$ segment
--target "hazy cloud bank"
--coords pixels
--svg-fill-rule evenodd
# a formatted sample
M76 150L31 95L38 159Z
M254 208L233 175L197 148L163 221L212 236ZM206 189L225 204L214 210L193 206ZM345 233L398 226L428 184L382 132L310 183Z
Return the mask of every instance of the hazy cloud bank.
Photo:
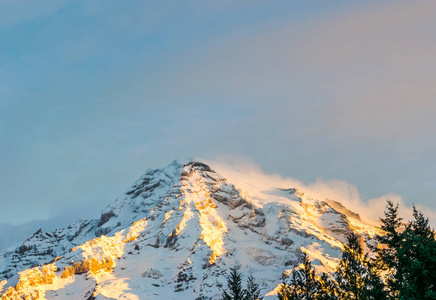
M319 200L332 200L337 201L353 212L357 213L366 220L372 222L377 223L380 217L384 217L384 212L386 208L386 201L390 200L394 203L398 203L400 215L405 221L412 220L412 206L406 204L400 196L392 193L369 199L362 198L357 187L351 183L345 181L334 179L326 180L322 178L318 178L315 182L303 183L302 181L292 178L288 178L275 174L266 174L259 165L254 163L249 158L230 156L222 156L215 161L208 161L215 170L230 181L238 183L243 187L252 186L258 189L268 190L272 187L279 188L295 188L309 196ZM436 212L424 206L417 204L416 207L423 212L425 216L429 218L432 226L436 226Z

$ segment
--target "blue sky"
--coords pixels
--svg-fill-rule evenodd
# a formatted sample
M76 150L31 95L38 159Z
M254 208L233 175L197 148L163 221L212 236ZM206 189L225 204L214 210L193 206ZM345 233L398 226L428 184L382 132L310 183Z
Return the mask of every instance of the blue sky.
M259 165L263 171L297 179L309 184L319 178L328 181L336 178L356 186L363 201L389 194L409 205L415 203L434 210L436 147L435 133L436 93L436 19L434 2L385 1L46 1L0 1L0 225L0 247L41 227L47 230L79 218L96 217L101 209L125 190L147 168L161 167L173 160L194 157L223 160L248 159ZM15 238L5 234L12 231L16 232Z

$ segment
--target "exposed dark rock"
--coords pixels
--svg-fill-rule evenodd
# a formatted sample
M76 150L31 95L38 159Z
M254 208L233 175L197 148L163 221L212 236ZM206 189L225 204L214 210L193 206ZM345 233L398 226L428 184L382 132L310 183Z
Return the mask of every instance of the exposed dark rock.
M307 238L311 235L309 234L304 230L298 230L294 228L290 228L289 230L294 233L302 237Z
M280 240L280 243L285 245L290 246L294 244L294 242L290 239L286 237L282 237Z
M352 217L358 220L361 220L360 215L349 210L340 203L336 201L332 200L326 200L327 204L335 210L347 216Z
M173 233L167 237L164 247L166 248L170 248L174 246L176 242L177 238L176 230L175 229L171 232Z
M266 221L265 219L265 215L261 209L255 209L251 211L248 216L249 218L249 225L256 227L261 227L265 226Z
M297 190L296 188L288 188L286 189L279 189L282 191L286 192L290 194L294 194L298 191Z
M111 218L117 215L112 211L108 211L110 212L103 213L100 218L98 225L99 227L104 224Z
M97 298L94 295L96 291L95 287L94 290L92 290L86 293L85 296L85 297L89 297L85 299L88 300L94 300Z
M160 186L160 182L157 182L151 185L146 186L143 190L143 192L147 192L148 191L152 192L153 190L159 186Z
M23 244L24 245L22 245L18 248L16 252L20 255L22 255L26 252L30 250L32 250L33 246L33 245L28 246Z
M193 161L189 163L184 166L190 166L192 170L193 169L196 168L201 171L212 172L214 171L206 164L199 162L197 162Z
M95 236L98 237L103 236L101 235L106 235L111 232L111 228L109 227L105 227L107 228L97 228L95 232Z
M292 266L296 264L296 262L292 260L287 261L285 262L285 266Z
M131 197L133 199L140 195L142 192L142 190L141 189L137 189L137 191L136 189Z
M232 208L233 209L238 207L242 205L247 203L247 201L238 195L229 195L230 197L223 196L218 194L219 193L212 193L211 196L213 199L226 205Z
M178 273L176 281L177 283L175 286L175 287L174 291L177 292L188 289L189 287L188 283L193 280L197 279L197 278L193 276L192 268L184 268Z

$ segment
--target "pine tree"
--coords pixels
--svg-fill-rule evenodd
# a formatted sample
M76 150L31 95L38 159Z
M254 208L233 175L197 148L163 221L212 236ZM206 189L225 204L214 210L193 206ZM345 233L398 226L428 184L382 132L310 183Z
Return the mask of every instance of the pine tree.
M429 221L414 205L413 210L414 220L410 222L402 235L402 243L398 250L398 266L397 279L399 283L399 299L403 300L407 299L424 300L436 299L436 243L434 234L429 225Z
M300 292L300 285L302 284L296 270L294 270L291 274L289 281L290 282L283 282L278 293L278 296L279 300L303 300L304 298L302 294Z
M296 294L295 288L293 285L289 285L286 281L283 281L279 288L278 295L277 295L279 300L289 300L294 299L294 298Z
M402 236L400 232L400 229L402 225L402 218L399 217L398 208L398 204L394 205L391 200L387 200L386 210L384 214L384 218L380 218L381 224L380 229L384 231L384 235L377 236L377 238L379 245L376 250L378 255L376 262L377 263L377 267L385 272L386 284L388 292L388 297L391 299L397 299L399 291L399 284L398 280L399 274L397 274L398 270L398 249L400 248L402 241Z
M294 283L297 288L298 294L302 296L304 300L315 300L319 289L319 283L316 275L315 270L312 265L307 254L303 252L302 257L302 262L301 266L295 273L296 278Z
M315 270L312 265L307 254L303 253L300 259L301 263L299 267L294 270L291 274L290 278L289 283L284 282L281 287L278 294L278 298L281 300L317 300L320 288L319 278L316 274Z
M319 279L320 288L319 291L318 295L317 300L339 300L338 295L338 288L335 281L326 273L323 273Z
M251 275L248 276L247 283L245 293L244 300L262 300L263 298L261 295L259 284L256 283L254 277Z
M342 258L338 267L335 273L335 278L338 284L340 299L353 299L360 300L385 299L386 295L384 289L384 285L379 275L375 266L368 258L361 246L358 235L352 232L347 239L347 244L344 249L342 254Z
M227 279L228 291L224 291L222 295L222 299L225 300L243 300L245 295L245 291L242 286L242 282L241 275L236 267L232 267L230 270L230 274Z

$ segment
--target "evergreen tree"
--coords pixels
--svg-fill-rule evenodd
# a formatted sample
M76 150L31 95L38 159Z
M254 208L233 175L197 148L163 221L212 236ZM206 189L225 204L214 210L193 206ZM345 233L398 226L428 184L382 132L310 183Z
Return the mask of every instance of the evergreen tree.
M281 300L300 300L304 299L304 298L300 291L301 287L299 286L303 283L301 283L300 278L297 274L297 270L294 270L291 274L290 279L289 277L289 282L283 282L278 293L278 298Z
M398 299L399 287L398 277L402 277L398 274L398 250L401 246L403 235L399 232L402 225L402 218L399 217L398 208L398 204L394 205L390 200L387 200L386 210L384 214L384 218L380 218L381 224L380 228L385 233L377 238L379 245L376 250L378 255L376 262L377 262L377 267L385 272L386 284L388 292L388 297L391 299Z
M302 260L302 264L301 264L300 268L295 271L294 284L296 287L298 295L302 297L301 299L310 300L315 300L319 289L319 283L316 275L315 270L312 265L307 254L303 252L301 260Z
M222 299L225 300L243 300L245 296L245 291L242 286L242 282L241 275L238 271L236 267L232 267L230 270L230 274L227 279L228 291L224 291L222 295Z
M338 289L336 285L336 283L327 273L323 273L319 279L320 288L319 291L318 295L317 300L339 300L338 295Z
M360 243L358 235L352 232L347 239L347 244L344 249L342 254L342 258L335 274L335 277L338 284L340 299L354 299L359 300L386 299L386 295L384 289L384 285L378 273L376 266L372 263L364 252Z
M291 274L290 278L289 283L284 282L281 287L278 293L278 298L281 300L317 300L320 288L320 284L318 276L316 276L315 270L312 265L307 254L303 253L301 257L301 263L299 267L294 270Z
M263 298L261 295L259 284L256 283L254 277L251 275L248 276L247 283L245 293L244 300L262 300Z
M277 295L279 300L289 300L294 299L294 298L296 294L295 288L293 285L289 285L286 281L283 281L280 287Z
M414 220L410 222L402 235L402 243L398 249L398 266L397 279L399 283L399 299L424 300L436 299L436 243L434 234L429 225L429 221L414 205L413 210Z
M379 244L377 248L371 248L378 253L377 259L371 259L365 254L358 235L354 233L349 234L342 254L342 258L332 280L325 272L321 277L316 276L315 271L306 254L303 254L301 265L291 273L290 279L282 284L278 293L279 300L380 300L384 299L407 300L436 300L436 240L434 231L430 228L428 219L413 206L413 219L402 231L403 221L398 215L398 204L394 206L392 202L388 200L384 218L380 219L382 223L381 228L386 234L377 237ZM386 276L386 287L380 275L383 271Z

